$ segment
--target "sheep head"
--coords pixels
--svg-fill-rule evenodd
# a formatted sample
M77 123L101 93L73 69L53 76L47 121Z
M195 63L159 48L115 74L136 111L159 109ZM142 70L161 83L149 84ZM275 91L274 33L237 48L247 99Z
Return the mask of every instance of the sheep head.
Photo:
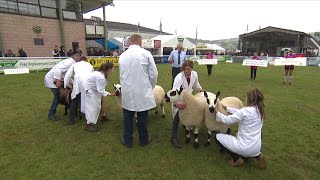
M119 96L121 93L121 85L119 84L114 84L114 88L116 96Z
M212 97L208 97L207 93L208 92L204 91L204 95L206 98L209 110L211 113L214 113L215 108L217 107L218 101L220 95L220 91L217 92L215 98L214 96Z
M176 102L181 101L181 94L183 90L182 86L181 85L180 89L172 90L168 91L165 95L165 97L164 97L166 102L171 102L175 103Z

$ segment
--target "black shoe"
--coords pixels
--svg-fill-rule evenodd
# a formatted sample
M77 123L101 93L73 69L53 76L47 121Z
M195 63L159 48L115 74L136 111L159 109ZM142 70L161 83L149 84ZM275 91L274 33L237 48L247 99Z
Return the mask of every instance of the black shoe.
M132 148L132 144L126 144L123 138L122 140L121 138L120 143L127 148Z
M96 127L95 128L94 124L86 124L86 126L85 130L91 132L97 132L98 131Z
M142 147L147 145L151 143L152 141L151 135L150 137L149 135L148 140L146 143L143 144L141 143L138 145L142 146Z
M177 148L179 149L182 148L182 147L177 138L172 138L171 141L172 145Z
M104 122L102 123L109 121L111 121L111 119L110 119L106 116L101 116L100 120L102 121L100 122Z
M49 119L53 121L57 121L58 120L56 116L54 115L50 115L52 116L48 116Z

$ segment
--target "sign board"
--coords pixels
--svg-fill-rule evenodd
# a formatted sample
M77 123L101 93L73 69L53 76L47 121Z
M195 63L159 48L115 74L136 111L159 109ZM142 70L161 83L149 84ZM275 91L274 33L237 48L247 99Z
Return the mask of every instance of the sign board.
M276 58L274 61L274 65L277 66L291 65L300 66L306 66L306 59L308 58L303 57L299 57L297 58Z
M29 69L27 68L19 68L17 69L4 69L4 73L5 75L20 74L24 74L29 73Z
M154 48L161 48L161 40L154 40Z
M58 59L52 58L30 58L14 60L14 59L11 58L7 60L0 60L0 71L4 72L2 71L5 69L12 69L27 68L30 70L39 70L50 69L64 59L62 59L56 58Z
M217 65L218 59L199 59L198 62L199 65Z
M177 39L179 43L183 43L184 39L183 37L178 37Z
M145 48L154 48L153 41L154 40L149 39L146 39L142 40L142 47Z
M268 61L262 60L256 60L248 59L244 59L243 62L243 64L241 65L246 66L254 66L263 67L267 67L268 63Z
M95 68L100 68L102 64L109 62L111 62L115 65L113 66L119 66L118 62L119 60L119 58L117 57L86 57L88 58L88 62Z
M233 61L231 60L226 60L226 63L233 63Z

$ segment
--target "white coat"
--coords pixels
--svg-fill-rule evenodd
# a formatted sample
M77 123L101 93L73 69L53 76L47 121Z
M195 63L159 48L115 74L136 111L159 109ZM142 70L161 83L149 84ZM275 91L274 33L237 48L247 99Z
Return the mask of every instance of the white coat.
M85 115L87 122L87 124L96 124L96 123L98 119L101 108L101 100L102 96L108 96L109 94L110 93L105 90L106 84L107 86L107 81L105 78L104 74L98 71L94 71L84 80L82 92L83 96L81 96L81 104L85 105L80 108L84 107L85 108L80 110L85 114Z
M80 62L73 64L66 73L64 79L64 88L65 86L65 89L68 84L72 84L73 86L72 92L71 95L71 99L74 99L81 91L82 85L84 80L88 75L94 71L93 66L89 63L85 61L80 61ZM70 81L73 80L73 82Z
M119 60L120 78L120 82L122 89L122 107L127 110L132 111L140 112L152 109L157 106L155 100L153 93L153 89L155 88L157 82L158 72L153 57L150 52L144 49L137 45L131 45L126 51L122 53Z
M192 93L194 89L196 91L201 91L202 89L202 88L198 80L198 75L196 71L192 71L190 77L190 84L188 84L188 83L185 76L184 72L181 72L175 77L173 86L173 90L180 89L181 85L185 91ZM174 118L179 109L173 106L173 103L172 106L172 112L173 118Z
M54 83L55 80L63 80L65 74L68 70L76 61L72 58L69 58L62 61L57 64L46 74L44 79L45 85L46 87L51 88L58 88Z
M217 122L221 122L229 124L239 123L238 131L236 136L225 134L217 134L216 137L219 142L226 148L231 151L244 157L254 157L260 154L262 140L261 142L261 134L262 130L263 122L260 117L260 115L255 107L245 107L239 110L233 108L227 107L227 111L233 115L227 116L217 111L216 118Z

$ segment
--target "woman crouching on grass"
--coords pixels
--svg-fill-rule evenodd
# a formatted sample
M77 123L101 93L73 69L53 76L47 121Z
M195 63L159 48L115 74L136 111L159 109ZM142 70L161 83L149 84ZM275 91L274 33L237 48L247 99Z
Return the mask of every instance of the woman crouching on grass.
M97 130L95 126L99 117L100 112L102 103L101 104L103 96L115 96L115 93L110 93L105 90L106 84L107 86L109 76L111 75L113 71L113 67L114 67L112 63L108 62L108 63L104 64L100 67L99 71L95 71L90 74L86 79L84 82L83 87L84 92L83 93L85 94L84 99L81 99L81 103L85 104L84 112L87 122L85 130L86 130L90 132L96 132Z
M221 105L225 110L231 114L227 116L217 111L217 108L215 109L216 113L216 120L223 123L230 124L239 123L238 131L236 137L231 135L225 134L216 134L216 140L220 148L220 153L225 151L230 154L232 158L228 163L232 166L241 166L244 162L243 157L250 158L248 157L253 157L257 159L259 168L264 169L266 166L266 162L260 151L261 151L262 137L262 130L263 122L265 117L264 102L264 97L262 93L259 89L255 88L247 91L247 106L239 110Z

